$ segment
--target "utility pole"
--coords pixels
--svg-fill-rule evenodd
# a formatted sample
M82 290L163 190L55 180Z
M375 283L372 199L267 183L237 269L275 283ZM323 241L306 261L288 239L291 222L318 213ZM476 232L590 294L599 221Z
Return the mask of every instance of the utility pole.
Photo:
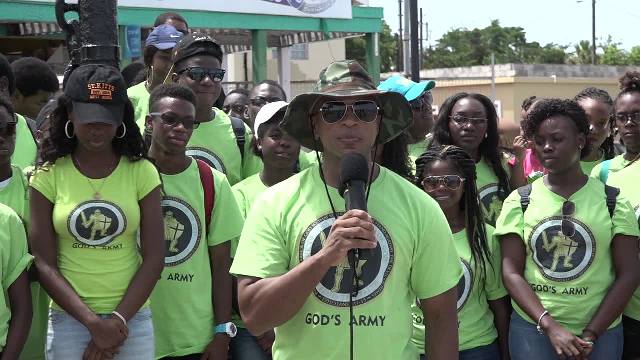
M397 40L398 60L397 61L397 71L400 72L404 70L403 65L404 65L403 54L403 24L402 26L403 19L402 4L402 0L398 0L399 30Z
M423 46L423 40L424 42L423 33L423 17L422 6L419 11L420 16L419 23L420 30L419 31L419 68L422 69Z
M410 65L411 57L411 49L410 45L411 31L411 17L410 4L411 0L404 0L404 24L403 47L403 69L405 74L409 74L411 70L411 63Z
M592 64L595 65L596 63L596 42L595 44L596 38L596 0L592 0L592 51L591 56Z
M417 0L409 0L410 8L411 41L411 78L415 83L420 81L419 57L418 30L418 13Z

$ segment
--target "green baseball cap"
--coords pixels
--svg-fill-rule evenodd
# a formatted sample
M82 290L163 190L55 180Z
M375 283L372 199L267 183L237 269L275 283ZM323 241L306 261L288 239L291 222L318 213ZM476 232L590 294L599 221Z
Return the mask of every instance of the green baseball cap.
M369 99L374 98L376 99L382 115L378 137L378 143L383 144L398 136L412 124L413 119L410 107L403 95L399 93L377 90L370 76L358 62L353 60L344 60L332 63L320 72L319 78L313 92L298 95L290 103L281 124L285 131L301 143L301 145L312 150L323 151L322 144L314 139L311 124L311 111L319 98L336 99L352 96L356 96Z

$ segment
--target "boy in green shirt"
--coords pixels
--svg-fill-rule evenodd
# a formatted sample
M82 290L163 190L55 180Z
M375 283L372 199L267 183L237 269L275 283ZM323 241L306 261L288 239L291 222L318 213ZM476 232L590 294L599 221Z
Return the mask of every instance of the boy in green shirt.
M255 335L275 327L276 339L272 350L274 359L348 359L351 344L358 358L416 360L419 352L411 342L410 307L417 297L421 303L427 324L429 360L454 359L457 355L456 285L462 274L450 230L438 205L417 188L388 170L373 164L371 156L373 147L393 139L411 124L411 109L401 94L376 90L368 73L355 61L334 62L322 71L314 93L299 95L289 105L282 124L284 130L306 147L323 153L323 164L313 166L268 189L257 199L261 206L253 206L249 212L231 270L238 278L239 309L248 328ZM338 192L340 163L345 154L356 153L364 157L371 172L368 212L357 210L345 211L345 202ZM347 252L352 249L365 249L357 261L347 262ZM353 337L345 336L352 330Z
M231 278L229 274L230 256L230 240L237 238L242 228L243 220L228 182L224 175L193 159L186 155L186 145L193 130L198 125L195 121L195 94L188 88L175 84L158 86L150 95L150 112L147 116L147 125L152 131L151 145L149 152L161 174L163 186L162 208L164 221L165 251L165 267L151 297L156 345L156 358L177 357L184 359L200 359L202 355L226 360L230 337L235 336L235 328L231 322ZM200 171L208 171L214 196L212 208L207 209L206 193L203 189L206 184Z

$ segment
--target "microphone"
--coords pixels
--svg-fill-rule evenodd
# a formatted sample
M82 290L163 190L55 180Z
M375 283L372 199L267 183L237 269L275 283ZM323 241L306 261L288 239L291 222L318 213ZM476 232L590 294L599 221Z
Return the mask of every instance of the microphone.
M348 153L343 158L341 162L340 175L340 182L339 193L344 198L347 210L357 209L367 211L366 193L369 171L367 162L363 155L356 153ZM352 261L355 254L357 254L359 259L366 249L354 249L349 251L349 260Z

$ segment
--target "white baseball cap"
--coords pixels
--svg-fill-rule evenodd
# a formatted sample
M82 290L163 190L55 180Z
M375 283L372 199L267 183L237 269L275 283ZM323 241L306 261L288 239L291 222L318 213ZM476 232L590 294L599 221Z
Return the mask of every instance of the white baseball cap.
M260 109L256 116L254 123L253 133L256 138L258 137L258 130L261 125L271 120L276 113L282 112L283 116L289 103L285 101L277 101L275 102L267 103Z

